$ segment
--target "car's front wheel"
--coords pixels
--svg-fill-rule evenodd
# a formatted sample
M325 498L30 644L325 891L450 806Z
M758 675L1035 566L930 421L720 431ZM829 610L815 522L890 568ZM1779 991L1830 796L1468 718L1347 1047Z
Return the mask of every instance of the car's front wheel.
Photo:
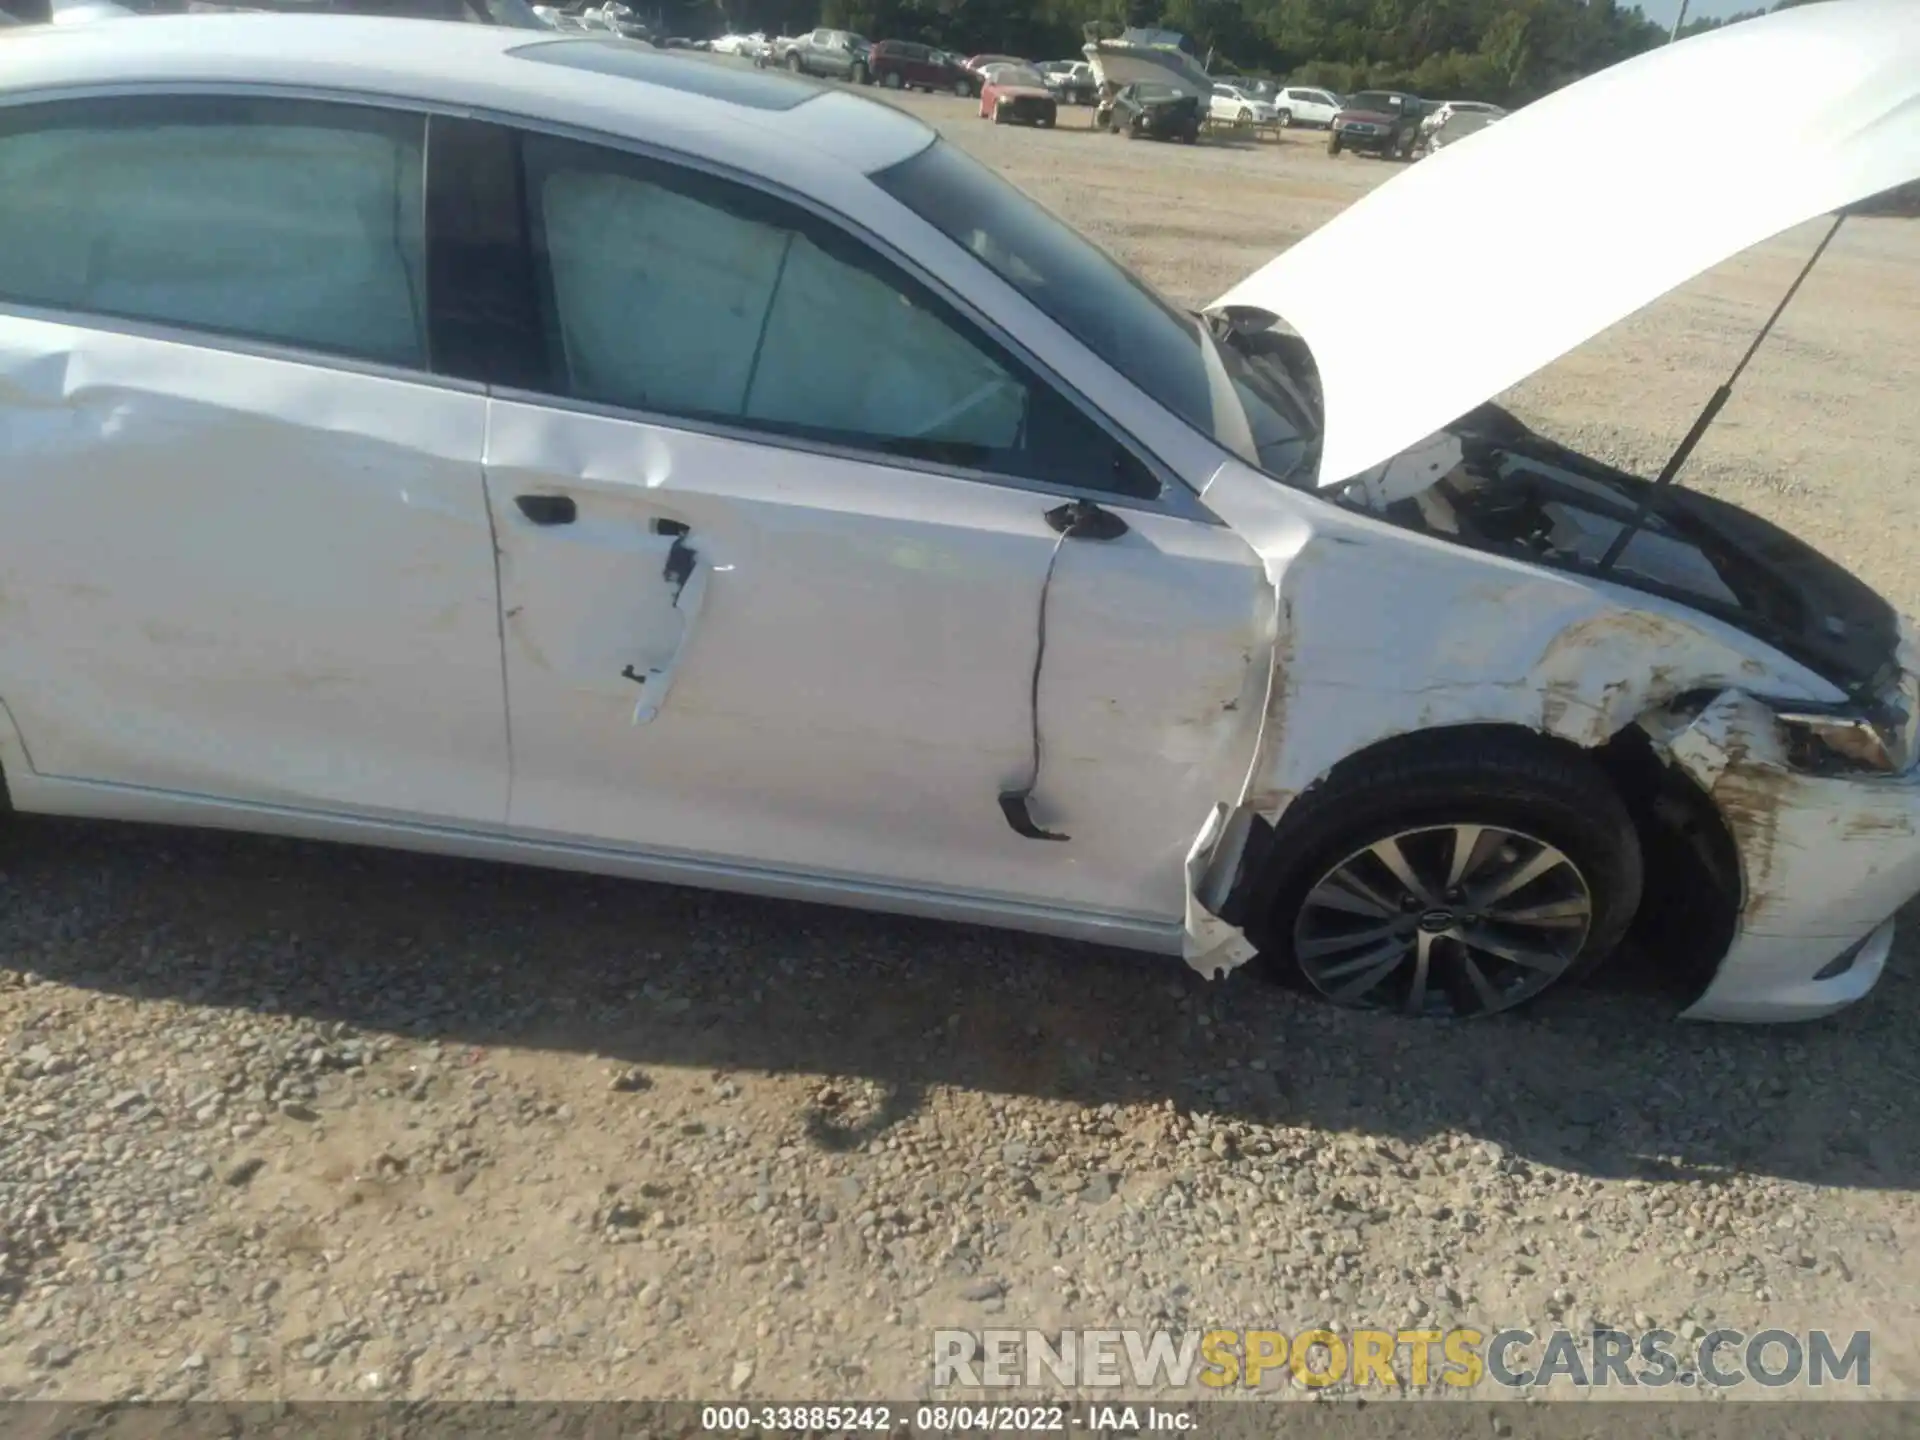
M1618 946L1640 905L1643 860L1634 823L1609 780L1588 758L1537 738L1463 731L1396 742L1303 795L1283 817L1272 848L1281 865L1268 884L1264 947L1271 960L1338 1005L1428 1017L1473 1017L1508 1010L1591 971Z
M803 63L801 57L795 53L787 55L786 68L795 75L803 72Z
M898 90L902 88L903 82L901 75L897 72L889 72L883 77L882 84L887 88Z
M1285 109L1276 110L1275 123L1279 128L1288 128L1292 126L1293 118L1291 112Z

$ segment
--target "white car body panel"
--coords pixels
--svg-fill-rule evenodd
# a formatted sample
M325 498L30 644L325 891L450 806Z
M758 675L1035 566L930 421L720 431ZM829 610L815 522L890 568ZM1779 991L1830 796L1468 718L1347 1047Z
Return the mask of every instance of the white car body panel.
M14 807L23 813L201 828L338 843L373 845L416 852L574 871L1018 930L1167 955L1181 953L1179 918L1128 918L915 887L894 887L806 872L777 872L729 862L531 838L496 827L456 827L299 808L220 801L190 793L51 778L37 774L5 710L0 707L0 754Z
M1776 1023L1818 1018L1851 1004L1873 986L1887 957L1893 912L1920 890L1920 774L1825 778L1797 774L1787 766L1770 709L1751 698L1829 705L1844 698L1829 682L1739 631L1660 597L1470 552L1336 510L1302 514L1288 494L1235 462L1206 491L1208 503L1261 551L1281 598L1282 624L1262 755L1235 809L1270 820L1345 757L1396 734L1452 724L1507 723L1593 748L1635 723L1717 803L1732 832L1744 884L1736 935L1710 986L1685 1013L1691 1019ZM1200 923L1188 922L1187 959L1204 974L1218 975L1241 959L1202 903ZM1723 699L1687 725L1666 727L1662 710L1681 693L1724 687ZM1196 870L1192 893L1218 896L1235 852L1231 843ZM1829 980L1810 978L1824 963L1864 939L1857 963ZM1920 648L1909 641L1901 658L1910 671L1920 667ZM1387 565L1396 584L1377 583Z
M1271 619L1257 558L1231 529L1113 503L1132 531L1116 543L1062 545L1049 597L1040 729L1052 737L1032 811L1039 824L1073 830L1074 845L1036 844L1009 831L995 797L1023 783L1029 763L1028 699L1042 581L1058 538L1042 518L1059 500L1029 491L520 400L495 400L486 462L499 533L515 767L510 824L517 830L904 886L938 877L969 893L1161 920L1181 910L1181 861L1207 808L1245 772L1258 728L1256 653ZM578 523L541 529L513 511L513 494L560 491L579 501ZM655 689L622 677L669 663L688 624L692 632L658 717L633 718ZM661 575L672 538L651 532L656 518L686 525L692 575L684 589ZM696 616L677 606L705 576L706 594Z
M15 317L0 325L0 428L13 455L33 458L0 470L0 533L20 540L0 548L0 589L9 599L0 628L0 688L39 773L237 800L491 823L504 819L506 750L491 539L480 470L486 400L476 391L304 361Z
M1342 758L1394 734L1452 724L1506 722L1592 748L1683 692L1712 687L1745 687L1787 700L1828 704L1844 697L1829 682L1733 628L1675 602L1607 583L1471 551L1342 510L1307 511L1265 477L1233 461L1209 486L1206 499L1265 559L1286 616L1276 652L1281 677L1273 692L1269 748L1249 788L1247 804L1271 817ZM1408 686L1409 666L1419 664L1420 684ZM1408 592L1423 596L1418 608L1405 604ZM1395 584L1378 583L1388 566Z
M1695 275L1786 229L1920 176L1920 9L1907 0L1836 0L1785 10L1654 50L1557 91L1377 188L1214 302L1268 309L1296 329L1312 347L1325 395L1324 485L1338 484L1388 459ZM1448 347L1449 364L1382 385L1378 357L1382 334L1416 334ZM1767 93L1792 93L1795 107L1763 145L1729 145L1724 121ZM1407 236L1419 235L1421 265L1404 264ZM1508 214L1517 188L1529 202Z
M114 424L248 410L268 426L208 425L208 444L256 445L260 428L332 427L329 444L358 446L347 507L286 509L291 541L259 548L263 490L216 497L226 549L183 586L187 560L125 537L197 545L201 536L155 502L209 478L201 451L131 505L119 563L183 595L191 623L252 625L219 663L258 665L260 686L219 702L170 690L153 654L134 657L140 695L67 663L93 643L75 586L97 582L18 539L61 512L0 486L0 578L33 643L0 631L0 760L19 808L392 844L953 918L1177 953L1208 975L1241 965L1253 948L1218 912L1246 836L1345 759L1394 734L1453 724L1507 724L1593 748L1637 723L1731 815L1747 889L1733 951L1693 1013L1709 1018L1796 1019L1854 999L1884 963L1883 907L1920 888L1920 781L1808 781L1761 741L1753 699L1831 704L1841 692L1763 642L1673 601L1433 540L1290 489L1232 459L866 177L932 142L917 121L845 94L779 113L510 58L492 27L224 16L22 41L5 96L206 84L391 97L645 143L783 187L849 223L1108 418L1176 482L1160 504L1100 497L1130 528L1117 542L1059 541L1043 517L1061 493L517 394L493 394L199 341L186 365L127 359L161 341L0 311L0 432L89 438L94 468ZM994 802L1030 764L1027 704L1043 589L1049 640L1038 705L1045 750L1033 817L1073 843L1040 844L1010 831ZM387 728L365 740L324 684L291 694L300 666L358 658L381 670L361 704ZM1483 397L1478 394L1354 473L1381 495L1417 482L1445 447L1393 458ZM327 550L361 544L362 505L406 532L373 540L372 583L345 595ZM527 523L513 498L550 490L576 497L583 520L567 534ZM320 473L321 460L294 444L292 458L235 450L280 484ZM265 609L231 619L241 565L268 562ZM1728 696L1716 710L1662 730L1663 708L1703 688ZM674 542L652 520L681 523L696 563L683 584L665 573ZM1864 140L1846 152L1856 181L1888 168ZM1840 34L1889 7L1834 0ZM103 365L140 404L101 412ZM1390 390L1379 400L1382 427L1402 426L1414 402ZM1857 964L1826 981L1810 972L1864 938ZM145 731L104 719L110 705L170 724ZM408 588L421 555L443 572ZM332 610L284 611L313 593ZM88 663L128 665L100 646Z
M1732 830L1743 861L1745 893L1740 931L1716 979L1687 1012L1693 1018L1739 1021L1818 1018L1855 1001L1876 983L1890 948L1893 915L1920 887L1920 775L1833 778L1795 774L1788 768L1772 712L1744 694L1730 690L1688 721L1675 723L1657 714L1642 722L1666 756L1711 795ZM1833 956L1861 941L1864 949L1854 966L1828 981L1808 980L1808 955Z

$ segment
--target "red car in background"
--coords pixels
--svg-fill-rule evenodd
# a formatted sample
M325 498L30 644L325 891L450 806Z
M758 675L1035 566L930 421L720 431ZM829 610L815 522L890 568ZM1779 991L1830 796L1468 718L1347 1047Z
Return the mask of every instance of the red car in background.
M995 124L1020 123L1051 127L1056 123L1058 103L1039 71L1023 62L990 63L984 70L984 82L980 94L980 118L990 118Z

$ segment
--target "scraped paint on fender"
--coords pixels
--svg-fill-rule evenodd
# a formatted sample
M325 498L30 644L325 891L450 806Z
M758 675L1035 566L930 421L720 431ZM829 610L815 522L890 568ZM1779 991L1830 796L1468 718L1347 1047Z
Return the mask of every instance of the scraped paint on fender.
M1226 944L1226 933L1245 934L1221 918L1220 908L1240 880L1252 819L1276 823L1299 794L1325 781L1335 766L1394 736L1455 726L1507 725L1595 749L1642 717L1686 693L1746 687L1785 699L1828 704L1844 698L1829 682L1735 629L1684 605L1567 572L1551 571L1406 532L1328 503L1303 512L1268 478L1231 462L1209 482L1205 501L1245 536L1261 556L1275 595L1274 633L1262 730L1244 785L1207 822L1189 857L1185 955L1201 973L1222 974L1253 954L1252 946Z

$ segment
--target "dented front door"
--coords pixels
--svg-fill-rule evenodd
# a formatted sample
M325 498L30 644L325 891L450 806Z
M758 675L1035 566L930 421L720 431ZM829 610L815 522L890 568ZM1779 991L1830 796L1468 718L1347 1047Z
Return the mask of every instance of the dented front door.
M523 400L494 400L489 425L487 484L498 531L513 764L510 822L521 831L751 867L1160 922L1172 938L1181 917L1184 857L1216 798L1237 794L1254 747L1268 667L1272 596L1253 552L1226 526L1108 500L1120 534L1065 540L1046 521L1060 496ZM1010 827L999 798L1030 779L1039 612L1045 595L1048 633L1037 696L1042 765L1030 809L1037 826L1066 840L1023 838Z
M499 398L492 403L486 471L498 536L513 766L509 821L520 830L777 869L1003 893L1025 891L1029 845L1008 832L995 798L1024 753L1035 605L1052 542L1041 497L922 471L826 456L610 415Z

